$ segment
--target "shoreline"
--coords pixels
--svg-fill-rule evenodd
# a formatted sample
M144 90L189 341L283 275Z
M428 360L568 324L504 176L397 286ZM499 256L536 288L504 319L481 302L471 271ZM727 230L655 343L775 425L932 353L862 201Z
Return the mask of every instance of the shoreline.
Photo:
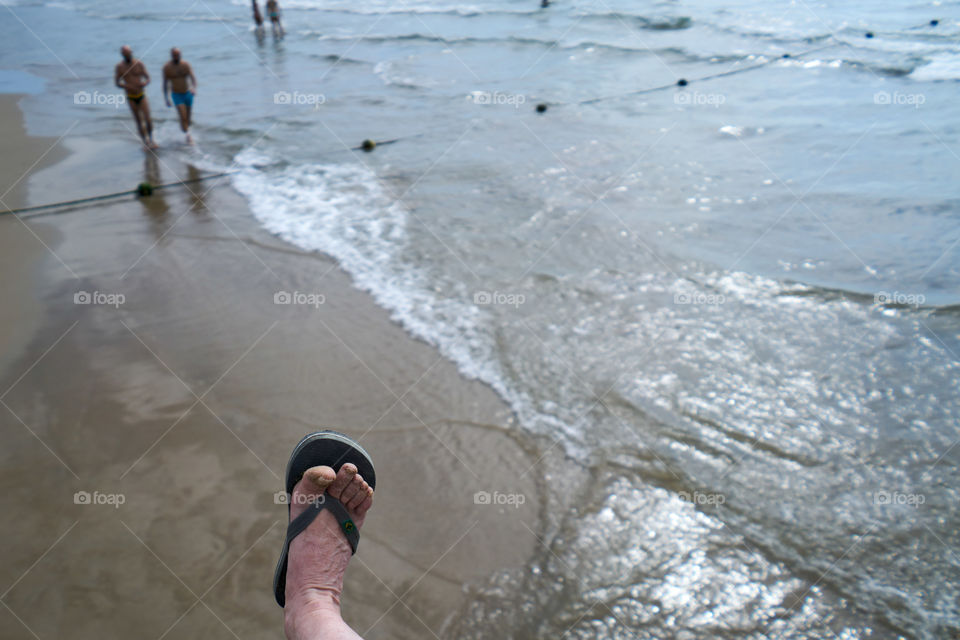
M538 445L509 427L513 414L487 385L465 379L436 349L408 335L327 256L299 251L263 230L234 189L216 180L202 190L172 189L144 198L97 203L28 224L50 234L50 253L37 243L29 260L4 253L5 271L24 296L39 301L32 321L10 317L10 325L35 327L0 373L6 390L3 420L9 434L0 481L9 489L2 502L13 515L2 527L13 548L0 573L13 585L5 600L22 621L7 616L2 625L51 635L69 627L77 639L123 632L225 633L223 626L279 635L282 621L268 587L285 528L284 509L273 502L291 448L305 432L332 427L359 438L378 464L378 498L363 533L364 544L346 576L344 618L370 638L418 637L442 631L466 605L467 589L500 571L519 569L532 557L547 516L545 482L534 470L518 479L504 470L532 470L541 456ZM188 177L196 168L164 153L156 161L126 141L65 140L71 155L30 174L29 189L66 200L109 170L110 184ZM522 508L477 504L473 495L483 491L525 495ZM273 296L282 291L314 292L324 298L319 305L277 305ZM125 496L117 508L73 503L75 492ZM36 276L28 281L23 274L32 259ZM74 302L81 293L93 298L91 305ZM9 230L20 221L2 220Z
M9 214L0 218L0 223L6 224L4 233L0 233L0 255L4 256L4 277L0 278L0 300L5 301L0 310L0 370L4 370L17 358L21 356L42 313L42 306L32 293L37 267L44 251L42 244L56 242L57 234L49 225L37 224L29 229ZM25 94L0 94L0 138L5 141L6 152L0 155L0 210L14 209L28 205L28 175L53 165L67 157L67 152L55 138L30 137L27 133L19 103Z

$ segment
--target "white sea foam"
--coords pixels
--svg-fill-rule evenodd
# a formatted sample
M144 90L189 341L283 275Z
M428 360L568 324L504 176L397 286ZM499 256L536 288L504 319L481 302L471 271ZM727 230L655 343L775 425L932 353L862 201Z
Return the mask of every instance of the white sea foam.
M953 80L960 79L960 55L956 54L942 54L933 58L930 62L915 69L909 76L915 80L920 81Z
M408 211L381 184L373 173L361 165L328 165L316 164L288 167L277 174L260 171L257 167L274 164L273 157L248 149L234 159L241 170L233 179L234 187L249 200L252 212L268 231L301 248L330 255L351 275L356 286L372 294L377 303L391 312L391 317L413 335L439 348L442 354L454 362L465 377L482 380L492 387L529 427L579 440L573 427L537 411L527 392L509 385L496 352L496 341L487 326L492 324L490 312L468 300L438 296L420 267L401 259L407 243Z
M533 388L509 374L511 357L505 357L497 337L505 318L497 316L498 310L473 303L472 294L456 290L452 293L444 293L445 284L428 271L431 267L412 258L417 250L409 246L408 225L412 216L370 170L359 164L337 165L314 164L283 167L273 157L248 150L238 155L236 161L242 170L234 179L235 187L249 199L252 211L268 231L301 248L325 253L337 259L359 288L367 291L411 334L439 348L442 354L454 362L465 376L486 382L510 405L526 428L558 438L571 456L582 454L583 426L561 407L555 410L539 389ZM714 280L711 285L729 299L750 300L752 305L783 307L785 302L777 295L786 291L780 282L736 272ZM660 283L667 295L684 294L683 281L672 285L667 281ZM790 302L810 308L822 304L811 299L799 298ZM655 312L646 322L656 324L664 319ZM265 171L257 167L272 167Z

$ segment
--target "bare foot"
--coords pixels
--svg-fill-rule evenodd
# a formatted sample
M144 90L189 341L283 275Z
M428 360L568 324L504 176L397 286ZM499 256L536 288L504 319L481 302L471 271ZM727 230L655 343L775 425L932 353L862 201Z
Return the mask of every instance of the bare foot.
M319 638L359 638L340 617L340 600L345 570L352 556L352 550L335 517L329 510L323 509L309 526L290 543L286 576L285 631L289 640L315 640ZM357 472L357 467L347 462L336 475L331 467L321 466L309 468L294 489L291 500L290 519L294 519L317 500L337 498L346 508L355 525L360 529L373 500L373 491Z
M192 137L188 132L186 135L186 143L189 145L193 145L194 141Z

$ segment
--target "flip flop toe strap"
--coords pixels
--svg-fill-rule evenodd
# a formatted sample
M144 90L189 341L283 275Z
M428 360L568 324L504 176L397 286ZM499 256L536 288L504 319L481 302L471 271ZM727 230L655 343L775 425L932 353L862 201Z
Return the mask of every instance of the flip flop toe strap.
M288 548L293 539L307 528L315 519L323 509L328 509L335 517L341 530L349 544L353 553L355 553L359 542L359 534L358 529L350 517L346 509L340 501L326 494L321 501L314 502L289 524L286 541L286 548Z

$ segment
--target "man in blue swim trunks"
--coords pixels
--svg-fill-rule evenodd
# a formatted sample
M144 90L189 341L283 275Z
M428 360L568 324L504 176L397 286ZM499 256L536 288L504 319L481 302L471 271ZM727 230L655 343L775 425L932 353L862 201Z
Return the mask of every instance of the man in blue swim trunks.
M171 89L172 91L172 101L178 112L182 131L186 134L186 138L188 145L193 143L189 130L191 123L192 105L197 86L197 82L190 64L181 58L181 51L175 47L171 51L171 61L165 64L163 68L163 90L167 107L171 106Z

